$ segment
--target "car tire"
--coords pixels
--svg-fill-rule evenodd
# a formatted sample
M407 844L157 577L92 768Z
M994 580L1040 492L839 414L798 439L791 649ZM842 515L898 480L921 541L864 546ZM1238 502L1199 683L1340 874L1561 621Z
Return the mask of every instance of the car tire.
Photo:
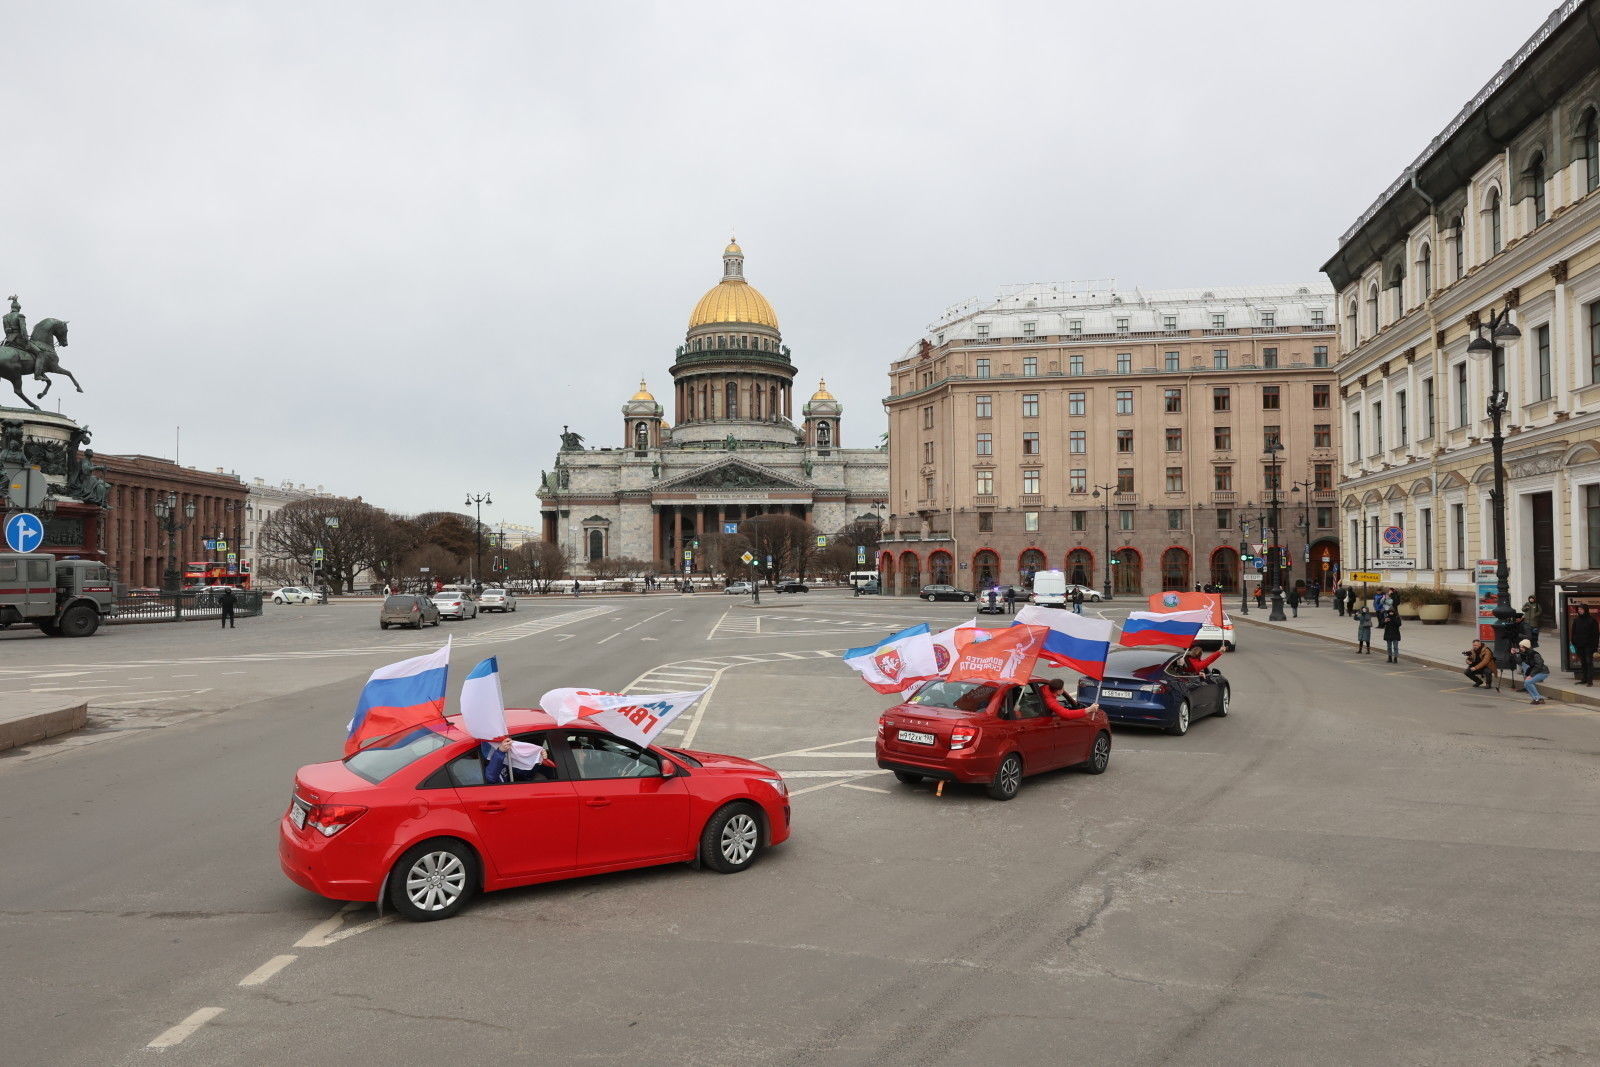
M272 599L273 603L280 605L284 604L284 599L280 596L274 596Z
M1091 753L1090 758L1078 766L1084 773L1097 775L1105 772L1108 767L1111 750L1111 738L1108 731L1102 730L1097 735Z
M1226 717L1230 714L1231 687L1223 686L1222 693L1216 710L1213 714L1217 717Z
M423 628L423 622L420 617L413 625L412 623L412 628L419 631Z
M1179 704L1175 723L1165 728L1165 733L1176 736L1183 736L1188 732L1191 721L1190 705L1188 700L1184 699Z
M389 624L385 622L380 622L380 630L385 631L389 628Z
M58 631L61 635L74 638L91 636L98 630L100 623L99 614L93 609L81 603L68 609L61 617L58 624Z
M1013 799L1019 791L1023 774L1023 764L1020 756L1015 753L1009 753L1002 760L987 788L989 795L996 800L1005 801Z
M966 595L962 597L963 602L970 603L975 601L975 595Z
M440 627L442 620L442 616L437 616L434 621L430 624L435 627ZM421 624L419 621L418 629L421 630Z
M914 785L918 784L924 779L921 774L897 770L893 772L895 778L901 783L907 785Z
M388 880L391 904L401 916L411 921L434 921L451 917L462 909L478 889L477 858L464 843L450 839L437 839L419 844L406 852L392 870Z
M702 864L720 873L730 874L746 870L754 863L762 848L762 832L758 810L748 803L734 803L719 809L707 823L701 834L699 854Z
M1225 651L1230 653L1235 651L1236 647L1235 643L1230 641L1223 642L1223 647Z
M924 594L922 598L931 603L935 601L935 596L932 594Z

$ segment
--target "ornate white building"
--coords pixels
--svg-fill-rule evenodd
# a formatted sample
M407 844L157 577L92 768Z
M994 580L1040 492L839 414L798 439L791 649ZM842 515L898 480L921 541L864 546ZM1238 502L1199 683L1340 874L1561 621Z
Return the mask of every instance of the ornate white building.
M578 561L624 556L667 563L679 571L692 542L705 534L726 531L742 519L766 513L789 513L805 519L826 535L859 518L875 518L872 505L885 503L888 487L887 453L883 448L842 448L842 407L822 383L801 409L798 425L793 419L792 384L796 373L770 302L745 280L743 250L733 242L723 252L723 278L697 302L671 369L675 427L665 422L665 411L641 380L639 391L624 404L620 447L583 448L581 436L570 432L539 489L544 539L571 547Z

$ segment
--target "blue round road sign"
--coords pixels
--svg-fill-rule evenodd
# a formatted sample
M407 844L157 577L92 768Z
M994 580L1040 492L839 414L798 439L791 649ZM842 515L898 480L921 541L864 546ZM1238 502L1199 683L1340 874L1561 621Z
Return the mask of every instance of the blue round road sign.
M1404 530L1395 526L1391 526L1385 528L1382 532L1382 538L1385 543L1391 545L1399 545L1404 543Z
M6 541L12 551L23 553L33 553L42 543L44 535L43 523L33 513L21 512L10 517L5 524Z

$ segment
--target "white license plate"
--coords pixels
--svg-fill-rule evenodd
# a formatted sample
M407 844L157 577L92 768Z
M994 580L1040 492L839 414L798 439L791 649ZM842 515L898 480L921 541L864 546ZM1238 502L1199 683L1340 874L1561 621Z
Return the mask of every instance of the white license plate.
M936 739L933 734L915 731L901 730L897 733L899 740L912 743L928 745L933 745Z
M1134 692L1129 690L1105 688L1101 690L1100 696L1112 698L1131 699L1135 696Z
M297 829L303 829L306 817L306 811L297 803L291 805L290 817Z

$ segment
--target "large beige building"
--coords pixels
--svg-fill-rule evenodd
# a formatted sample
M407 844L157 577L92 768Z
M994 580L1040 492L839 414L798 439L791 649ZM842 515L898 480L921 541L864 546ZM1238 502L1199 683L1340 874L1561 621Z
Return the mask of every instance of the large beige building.
M1342 237L1338 252L1324 268L1338 290L1342 347L1339 374L1345 442L1340 490L1345 556L1383 563L1382 529L1403 527L1401 565L1383 571L1387 580L1471 591L1473 561L1493 558L1493 466L1488 410L1494 357L1474 358L1467 346L1495 312L1507 309L1521 336L1504 350L1502 384L1506 397L1507 553L1515 602L1536 594L1547 613L1554 609L1554 586L1564 572L1600 569L1600 126L1600 43L1592 29L1600 4L1568 2L1558 9Z
M1292 580L1305 578L1308 555L1316 578L1338 573L1334 483L1339 424L1334 385L1335 318L1333 292L1324 284L1146 291L1105 282L1013 286L995 300L952 307L889 371L890 521L878 564L892 590L913 594L921 583L948 582L973 590L994 582L1026 584L1041 568L1063 569L1070 580L1127 594L1213 583L1238 591L1241 544L1269 543L1261 525L1275 478L1281 505L1277 530Z

